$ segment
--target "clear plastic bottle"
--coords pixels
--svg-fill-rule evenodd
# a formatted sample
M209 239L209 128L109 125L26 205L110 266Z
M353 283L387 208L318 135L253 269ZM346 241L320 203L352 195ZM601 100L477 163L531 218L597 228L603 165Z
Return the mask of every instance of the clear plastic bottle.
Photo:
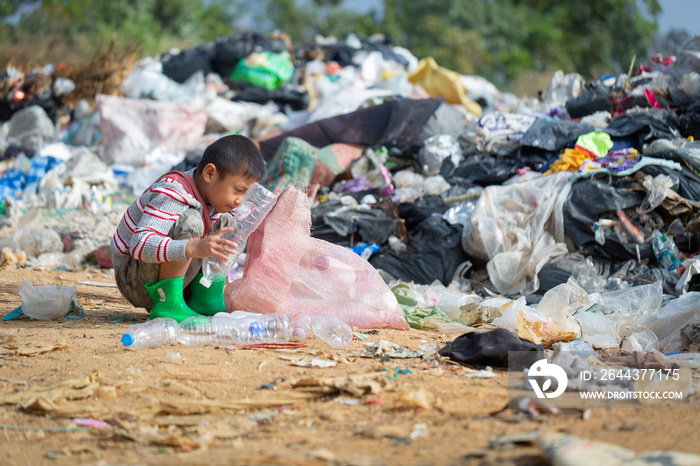
M334 317L330 316L314 316L312 326L314 334L336 349L344 349L353 341L353 332L350 326Z
M181 330L180 326L176 320L169 318L158 318L139 324L131 325L123 335L121 341L128 349L137 350L156 347L176 341L177 337Z
M312 321L310 316L305 314L296 314L290 318L290 322L291 332L292 330L291 336L292 340L297 341L301 341L306 339L311 336L311 327Z
M251 313L237 312L232 314L219 313L212 317L190 317L181 322L182 330L178 336L178 341L186 346L207 345L224 345L270 343L288 343L291 333L289 321L285 314L251 314Z
M248 189L241 204L235 209L234 216L233 231L223 233L222 237L238 244L236 251L225 261L210 257L204 259L202 265L203 277L199 280L203 286L209 287L213 281L224 279L235 265L238 258L244 250L249 235L254 232L270 211L276 202L276 196L271 192L258 183L252 183Z

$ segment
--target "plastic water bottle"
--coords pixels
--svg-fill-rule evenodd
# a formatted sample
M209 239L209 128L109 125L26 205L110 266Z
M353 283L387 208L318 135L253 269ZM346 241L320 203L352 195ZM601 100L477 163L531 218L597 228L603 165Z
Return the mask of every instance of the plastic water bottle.
M353 341L353 332L350 326L334 317L330 316L317 316L313 318L312 327L314 334L336 349L344 349Z
M291 335L292 340L297 341L301 341L306 339L311 336L311 327L312 321L310 316L305 314L296 314L290 319Z
M258 183L253 183L248 189L241 204L235 209L233 231L222 234L222 238L235 242L238 246L235 252L225 261L212 257L204 258L202 265L203 277L199 280L203 286L209 287L213 281L224 279L235 265L239 256L244 250L249 235L254 232L275 204L276 196L271 192Z
M121 341L128 349L137 350L156 347L170 343L176 340L181 328L176 320L169 318L157 318L144 323L131 325L123 335Z
M283 314L254 314L242 312L238 314L219 313L212 317L190 317L180 323L182 330L177 338L179 342L187 346L206 345L220 345L280 343L285 343L289 341L291 332L288 317Z

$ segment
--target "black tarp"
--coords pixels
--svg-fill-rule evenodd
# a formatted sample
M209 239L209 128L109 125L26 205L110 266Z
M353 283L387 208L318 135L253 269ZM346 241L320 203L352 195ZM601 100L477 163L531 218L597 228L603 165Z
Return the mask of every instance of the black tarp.
M416 100L399 98L385 102L379 105L362 109L349 113L314 122L278 136L260 142L260 150L266 160L272 158L283 141L288 137L296 137L302 139L316 147L323 147L336 143L357 144L367 146L387 145L405 149L413 142L431 116L442 102L442 98Z

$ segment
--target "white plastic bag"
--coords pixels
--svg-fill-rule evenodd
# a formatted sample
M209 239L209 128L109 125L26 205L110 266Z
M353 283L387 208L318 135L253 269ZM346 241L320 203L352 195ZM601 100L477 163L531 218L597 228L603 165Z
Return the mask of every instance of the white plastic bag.
M56 320L62 317L69 311L72 300L76 297L77 291L77 286L60 286L56 285L40 286L33 286L30 282L25 279L21 285L18 293L22 299L22 312L26 315L35 319L42 320Z
M487 268L491 282L503 295L533 293L539 286L537 274L550 258L565 254L567 249L564 243L562 206L568 192L566 181L570 175L567 171L506 186L488 186L481 195L463 235L463 246L466 252L476 257L488 260Z

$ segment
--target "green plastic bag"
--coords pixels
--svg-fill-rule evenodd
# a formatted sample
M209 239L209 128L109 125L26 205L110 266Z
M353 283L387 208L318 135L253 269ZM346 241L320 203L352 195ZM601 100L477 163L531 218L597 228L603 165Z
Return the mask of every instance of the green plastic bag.
M245 58L240 60L229 77L230 81L240 81L245 82L273 90L291 79L294 72L294 66L291 61L290 56L288 52L273 53L274 52L262 52L260 53L253 53Z

